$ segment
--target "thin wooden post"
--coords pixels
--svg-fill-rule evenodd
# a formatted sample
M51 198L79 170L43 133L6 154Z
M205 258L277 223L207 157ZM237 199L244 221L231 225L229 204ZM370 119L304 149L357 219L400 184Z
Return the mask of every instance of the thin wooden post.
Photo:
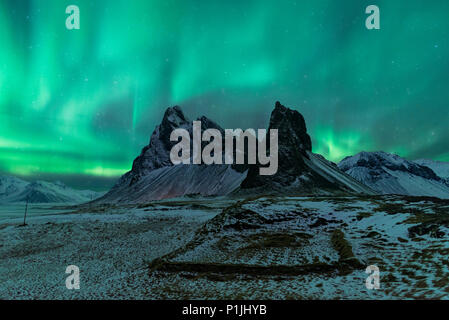
M27 198L26 206L24 215L24 219L23 226L26 226L26 218L27 214L28 204L29 199Z

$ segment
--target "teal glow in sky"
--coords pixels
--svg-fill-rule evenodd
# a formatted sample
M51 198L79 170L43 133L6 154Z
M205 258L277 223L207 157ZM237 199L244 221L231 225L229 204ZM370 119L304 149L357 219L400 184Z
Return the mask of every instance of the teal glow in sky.
M48 176L71 179L80 185L84 178L103 184L130 169L133 160L144 147L167 106L180 105L191 118L204 114L227 128L267 127L270 112L276 100L301 112L306 120L315 151L335 161L363 150L395 152L404 157L449 161L449 80L449 1L436 1L338 1L332 0L284 1L116 0L67 1L61 0L2 0L0 6L0 172L32 177ZM72 4L78 5L81 13L81 30L65 29L65 8ZM381 13L381 30L367 30L365 8L371 4L379 5Z

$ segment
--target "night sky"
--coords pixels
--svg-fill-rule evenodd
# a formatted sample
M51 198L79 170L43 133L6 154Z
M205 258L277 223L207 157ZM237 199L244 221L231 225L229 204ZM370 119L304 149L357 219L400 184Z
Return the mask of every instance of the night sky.
M449 161L449 1L310 0L284 1L124 0L86 1L66 0L1 0L0 5L0 172L32 179L59 179L75 187L105 188L131 167L132 161L140 152L168 106L180 105L191 119L204 114L226 128L265 128L276 100L303 113L313 142L313 150L334 161L363 150L393 152L410 159L422 158ZM371 4L379 5L381 13L381 30L365 29L365 7ZM72 4L78 5L81 12L81 30L67 30L65 7Z

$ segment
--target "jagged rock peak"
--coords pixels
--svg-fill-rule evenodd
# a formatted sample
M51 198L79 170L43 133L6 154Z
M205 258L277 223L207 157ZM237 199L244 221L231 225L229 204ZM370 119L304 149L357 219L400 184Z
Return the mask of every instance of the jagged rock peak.
M126 184L132 185L138 182L142 177L147 175L152 171L160 168L173 166L170 157L170 151L177 142L170 140L170 136L173 130L182 128L188 131L191 137L193 131L192 122L183 112L179 106L175 106L167 108L162 119L161 123L157 125L150 139L150 143L142 149L141 153L133 162L132 170L126 174L122 178L118 183L119 185ZM201 130L202 132L208 129L217 129L224 133L224 131L218 124L204 116L197 119L197 121L201 121Z
M169 125L175 127L177 127L183 123L189 121L187 117L184 114L182 110L179 106L173 106L175 107L170 107L165 111L161 125Z
M269 129L278 129L279 133L279 137L282 137L281 143L290 145L288 146L299 148L304 151L312 151L312 146L311 139L307 132L306 124L303 115L295 110L283 106L278 100L271 115Z
M287 108L277 101L270 117L269 130L278 129L278 164L279 162L278 172L273 176L267 177L263 177L259 175L258 165L250 167L247 177L242 184L242 188L252 188L257 187L278 185L285 186L290 185L300 176L309 170L303 160L309 158L307 152L310 152L312 148L310 135L308 135L304 118L298 111ZM269 132L267 132L267 140L269 140Z
M188 128L190 121L184 114L182 110L178 105L173 107L169 107L165 112L161 123L156 129L153 133L151 139L150 144L157 142L153 140L161 140L165 148L169 148L172 144L170 141L170 135L173 130L179 128Z

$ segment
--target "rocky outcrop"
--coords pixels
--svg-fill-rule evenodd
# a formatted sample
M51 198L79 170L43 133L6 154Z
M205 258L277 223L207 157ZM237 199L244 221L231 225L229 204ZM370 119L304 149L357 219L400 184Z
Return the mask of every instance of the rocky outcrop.
M355 180L343 173L330 162L323 157L312 153L312 145L310 136L308 135L304 118L298 111L287 108L277 101L270 118L269 129L278 129L278 170L276 174L272 176L263 176L259 175L259 169L260 165L250 166L247 177L242 183L241 188L249 190L289 194L322 194L340 192L374 193L373 191L357 182Z

